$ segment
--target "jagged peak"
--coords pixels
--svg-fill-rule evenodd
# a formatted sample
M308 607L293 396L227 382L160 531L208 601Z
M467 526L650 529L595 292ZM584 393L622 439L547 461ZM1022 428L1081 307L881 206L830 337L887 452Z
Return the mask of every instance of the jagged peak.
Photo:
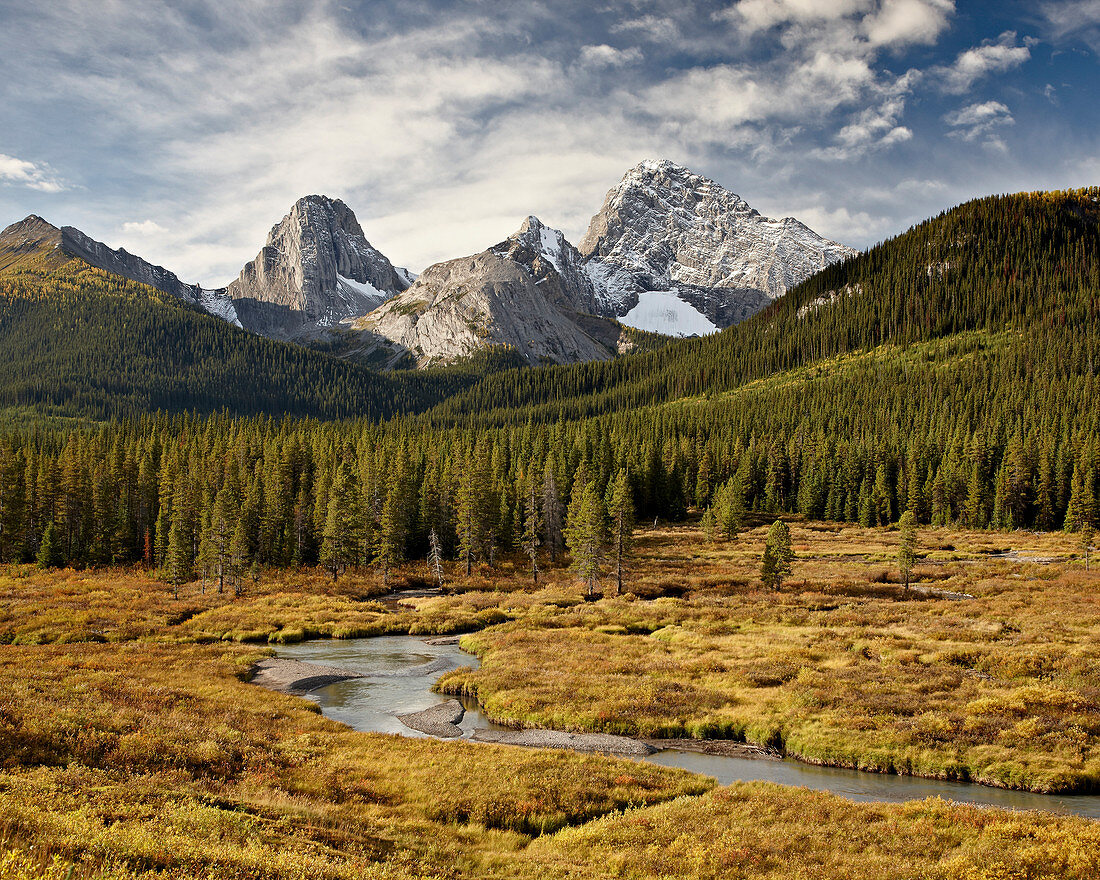
M365 239L363 230L351 208L343 200L320 194L310 194L298 198L284 217L272 227L269 237L269 244L278 235L285 225L295 222L300 226L312 226L316 221L318 211L325 222L332 220L338 229Z
M535 229L548 228L536 215L528 215L522 223L517 232L513 237L521 235Z
M342 199L332 197L322 194L308 194L297 199L291 209L311 205L318 205L332 208L341 207L350 210Z
M673 174L677 176L699 176L686 167L667 159L643 159L627 172L626 177L634 176L649 175L657 173Z
M44 235L52 233L59 233L61 230L38 215L30 214L22 220L12 224L5 228L0 235L6 237L19 234L28 235Z

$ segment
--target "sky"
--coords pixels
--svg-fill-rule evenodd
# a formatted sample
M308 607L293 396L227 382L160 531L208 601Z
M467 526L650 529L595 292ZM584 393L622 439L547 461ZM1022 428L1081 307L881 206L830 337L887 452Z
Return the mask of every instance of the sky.
M669 158L721 183L768 216L795 216L829 238L863 248L976 195L1100 184L1100 0L969 2L962 0L515 0L47 0L0 0L0 227L34 213L170 268L188 282L220 287L235 277L297 198L314 192L341 198L354 210L369 240L395 263L418 271L439 260L478 252L513 233L530 213L578 242L609 189L642 158Z

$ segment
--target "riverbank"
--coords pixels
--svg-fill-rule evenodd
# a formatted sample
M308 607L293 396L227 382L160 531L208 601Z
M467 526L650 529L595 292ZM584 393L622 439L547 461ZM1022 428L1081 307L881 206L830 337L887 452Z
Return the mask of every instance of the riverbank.
M248 678L252 684L289 694L304 694L337 682L362 677L361 673L339 668L287 659L275 658L267 658L254 664L250 671Z

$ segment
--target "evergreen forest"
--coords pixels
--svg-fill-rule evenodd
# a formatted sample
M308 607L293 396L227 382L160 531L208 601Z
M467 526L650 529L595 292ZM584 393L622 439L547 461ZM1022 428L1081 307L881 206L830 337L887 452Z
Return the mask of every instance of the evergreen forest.
M753 512L883 525L911 511L917 523L1003 529L1077 529L1098 523L1100 443L1100 189L992 197L967 203L810 279L757 316L715 336L680 341L604 363L506 370L507 353L449 370L380 374L311 350L261 339L199 314L164 295L72 262L59 267L23 263L0 273L0 339L10 355L0 367L0 399L9 409L0 429L0 562L37 559L46 565L146 561L177 583L199 575L234 584L250 567L324 564L336 578L346 566L371 563L386 572L403 560L436 554L470 563L524 551L536 567L579 543L582 520L602 548L613 550L615 517L627 506L641 519L703 516L708 527L732 536Z

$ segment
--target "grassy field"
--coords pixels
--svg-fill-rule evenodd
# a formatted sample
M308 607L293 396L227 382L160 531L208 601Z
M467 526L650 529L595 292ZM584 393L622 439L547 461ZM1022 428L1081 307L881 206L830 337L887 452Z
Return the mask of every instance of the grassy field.
M791 579L780 592L763 591L756 576L764 529L759 527L732 543L711 545L690 529L649 533L643 537L630 594L593 603L568 602L556 585L500 606L513 621L465 638L463 644L482 658L480 669L454 672L442 680L445 690L478 696L492 717L506 723L648 736L747 739L816 763L957 779L1046 792L1100 789L1100 577L1072 561L1073 539L1063 535L925 532L914 587L907 593L895 583L896 531L793 525L797 558ZM438 613L439 599L421 603Z
M40 572L20 566L0 577L0 879L133 877L595 877L1086 878L1100 874L1098 825L1083 820L950 806L934 801L896 806L853 804L836 797L761 784L721 788L690 774L625 760L357 733L320 717L313 703L247 685L249 667L274 644L312 637L398 632L463 632L485 661L480 671L455 673L449 685L477 692L494 715L521 723L638 733L743 736L831 762L976 776L1036 788L1073 788L1097 777L1099 576L1081 571L1071 537L924 532L918 586L975 599L904 593L892 581L895 532L795 525L795 576L778 595L760 590L755 570L763 536L758 528L731 544L707 544L691 527L642 531L628 595L588 603L565 570L553 570L538 591L530 588L519 564L484 570L446 596L386 601L371 572L332 582L309 571L265 576L238 598L192 583L176 601L166 587L140 570ZM424 573L411 564L401 575L412 582Z

